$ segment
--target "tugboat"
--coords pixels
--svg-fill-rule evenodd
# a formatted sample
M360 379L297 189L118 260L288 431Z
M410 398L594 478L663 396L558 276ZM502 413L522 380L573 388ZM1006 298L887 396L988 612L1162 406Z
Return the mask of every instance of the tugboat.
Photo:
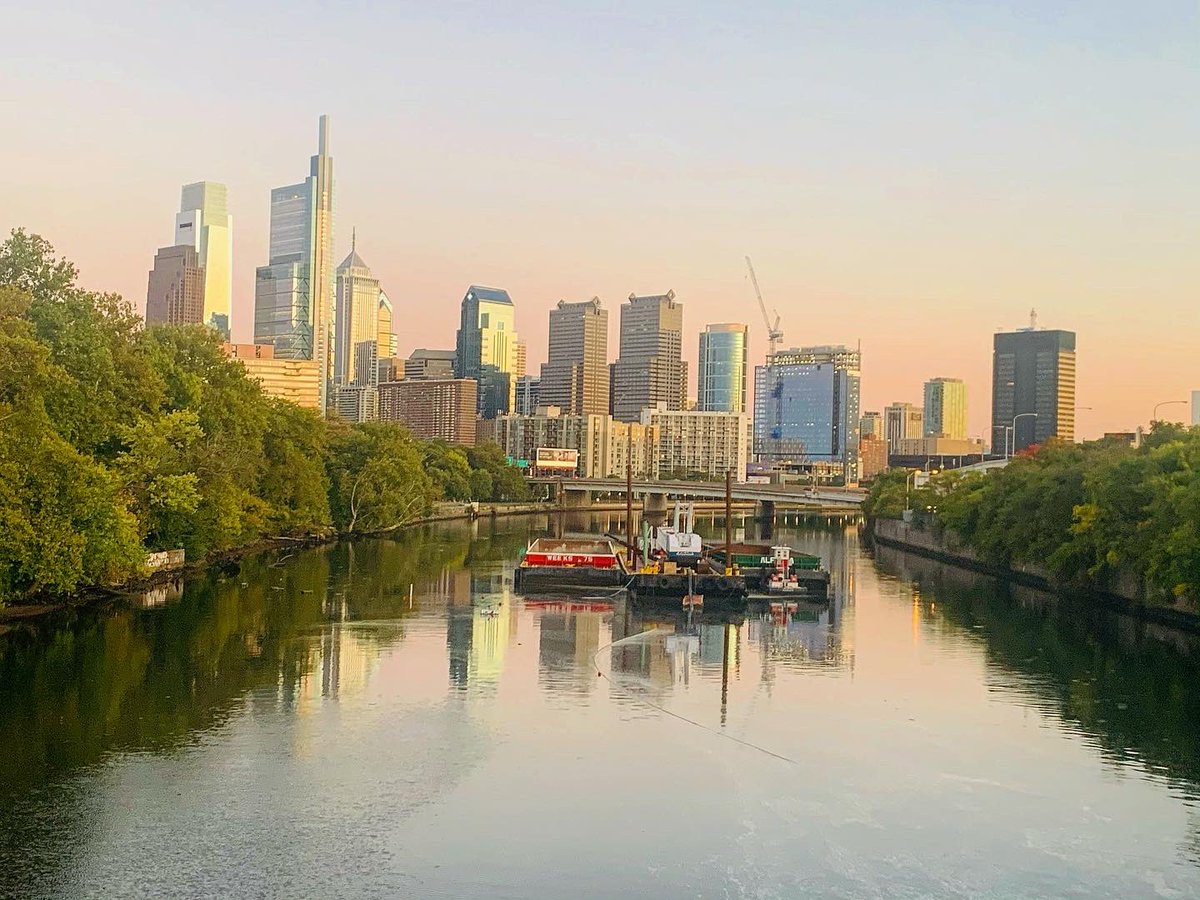
M828 594L829 574L825 569L801 568L793 566L791 547L783 546L772 547L771 567L764 577L761 591L749 594L749 599L785 602L790 599L825 600Z

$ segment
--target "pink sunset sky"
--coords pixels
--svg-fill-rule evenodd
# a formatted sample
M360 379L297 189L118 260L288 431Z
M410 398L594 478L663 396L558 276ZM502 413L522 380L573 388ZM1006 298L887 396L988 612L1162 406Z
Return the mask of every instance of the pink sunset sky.
M1077 331L1081 436L1145 425L1156 402L1183 398L1200 385L1200 175L1200 16L1192 2L1053 4L1019 1L1001 4L845 3L398 4L382 11L365 4L209 4L199 7L43 3L5 11L0 72L0 231L22 226L41 234L79 265L85 286L119 292L141 308L155 248L171 243L181 184L208 179L228 184L235 237L235 339L251 338L254 268L266 262L269 189L306 177L321 113L331 115L336 194L336 256L346 255L356 226L359 250L396 305L400 349L453 346L460 297L471 282L509 290L533 373L546 354L547 310L558 300L600 297L610 311L610 349L615 356L620 302L631 293L675 292L685 305L685 353L694 368L698 333L708 322L747 321L753 361L760 362L767 340L742 257L752 255L768 303L781 313L787 345L862 342L864 411L898 399L920 403L922 381L941 374L969 382L972 434L989 430L991 333L1024 325L1033 306L1043 326ZM1185 406L1161 410L1183 419Z

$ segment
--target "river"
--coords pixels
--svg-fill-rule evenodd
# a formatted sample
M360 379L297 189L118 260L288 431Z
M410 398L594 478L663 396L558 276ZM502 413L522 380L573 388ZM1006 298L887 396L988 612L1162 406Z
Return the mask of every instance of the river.
M527 539L552 526L544 516L419 528L396 539L265 554L139 597L14 625L0 636L0 897L534 897L1192 897L1200 895L1200 657L1194 639L893 551L864 549L854 527L828 522L776 526L774 539L825 557L833 576L834 600L781 623L759 615L732 622L643 614L624 601L530 602L512 593L512 569ZM567 525L619 528L618 516Z

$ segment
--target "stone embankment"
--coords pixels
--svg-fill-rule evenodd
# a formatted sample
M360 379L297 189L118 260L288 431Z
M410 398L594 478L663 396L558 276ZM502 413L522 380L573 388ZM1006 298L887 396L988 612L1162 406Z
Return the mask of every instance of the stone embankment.
M890 519L872 519L867 524L868 534L875 543L899 549L1016 583L1054 592L1064 592L1062 586L1055 583L1043 565L1019 564L1009 567L998 566L980 559L974 550L958 541L953 533L934 525ZM1081 591L1073 590L1066 592L1084 597L1098 604L1162 624L1200 631L1200 616L1180 604L1172 605L1168 602L1155 602L1147 597L1145 578L1135 572L1125 571L1110 579L1106 585Z

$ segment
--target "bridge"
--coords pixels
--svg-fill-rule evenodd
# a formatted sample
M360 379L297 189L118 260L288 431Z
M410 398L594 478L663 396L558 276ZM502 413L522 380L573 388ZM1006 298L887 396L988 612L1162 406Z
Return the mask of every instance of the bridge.
M731 499L738 501L752 501L760 504L764 515L772 515L777 506L817 509L824 511L855 512L866 497L865 491L833 488L815 488L790 485L743 483L735 482L731 488ZM632 483L632 494L644 497L647 512L665 510L667 498L686 499L725 499L725 483L682 481L651 481L639 480ZM594 494L626 494L626 480L614 478L576 478L536 477L529 480L535 483L552 484L562 493L564 505L585 507L590 505Z

